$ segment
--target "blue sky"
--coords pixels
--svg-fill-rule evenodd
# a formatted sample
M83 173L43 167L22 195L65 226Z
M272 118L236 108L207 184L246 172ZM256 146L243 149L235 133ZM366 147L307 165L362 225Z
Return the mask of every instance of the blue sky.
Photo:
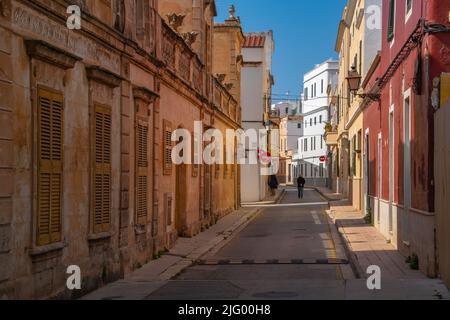
M273 71L276 83L274 89L274 94L283 94L288 91L294 95L298 95L301 89L303 74L312 69L314 65L322 62L329 58L336 58L337 54L334 51L337 29L346 0L231 0L216 0L218 15L215 22L222 22L229 16L228 9L231 3L236 6L236 16L240 16L244 32L252 32L273 30L275 39L275 52L273 64Z

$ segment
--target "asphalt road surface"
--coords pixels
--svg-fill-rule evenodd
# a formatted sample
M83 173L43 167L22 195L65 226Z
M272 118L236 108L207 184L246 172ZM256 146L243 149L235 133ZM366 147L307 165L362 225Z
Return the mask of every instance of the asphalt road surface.
M342 285L344 275L349 274L349 265L343 250L337 249L325 211L328 205L315 190L305 190L304 199L298 199L296 189L288 189L279 205L263 205L261 214L218 250L209 254L196 264L184 271L171 281L148 297L148 299L178 299L182 300L233 299L303 299L307 298L322 299L333 298Z

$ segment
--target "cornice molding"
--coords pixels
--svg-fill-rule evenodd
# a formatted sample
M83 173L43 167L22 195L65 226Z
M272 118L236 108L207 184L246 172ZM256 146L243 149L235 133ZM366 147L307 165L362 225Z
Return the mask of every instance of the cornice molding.
M98 66L87 66L86 69L88 79L97 81L98 82L106 85L111 88L119 87L123 78L109 71Z
M133 87L133 93L134 99L140 100L148 104L153 103L159 96L158 94L144 87Z
M43 61L61 68L65 70L70 69L74 67L76 62L82 60L81 58L61 49L57 48L54 46L44 41L38 40L25 40L25 44L28 55L33 58L39 60Z

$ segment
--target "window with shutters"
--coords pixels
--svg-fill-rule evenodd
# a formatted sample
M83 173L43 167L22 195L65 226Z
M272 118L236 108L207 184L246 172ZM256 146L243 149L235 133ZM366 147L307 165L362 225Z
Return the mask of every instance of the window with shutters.
M62 223L62 196L63 174L63 94L40 88L38 90L38 164L37 181L38 185L37 196L37 245L42 246L61 241Z
M142 225L146 225L147 221L148 211L148 123L139 120L136 129L136 158L137 166L136 175L137 173L136 182L136 214L137 224Z
M169 121L165 120L163 122L163 168L163 174L166 175L171 175L173 166L172 159L172 152L173 144L171 140L172 134L172 125Z
M93 232L96 233L106 232L110 230L111 218L111 133L112 119L110 107L95 105L94 134L94 151L95 155L94 159L95 163L94 170L94 180L93 227Z
M390 0L389 14L388 31L388 41L390 42L394 39L395 25L395 17L396 1L394 0Z
M408 21L411 16L412 12L412 4L413 6L412 0L406 0L406 9L405 24Z

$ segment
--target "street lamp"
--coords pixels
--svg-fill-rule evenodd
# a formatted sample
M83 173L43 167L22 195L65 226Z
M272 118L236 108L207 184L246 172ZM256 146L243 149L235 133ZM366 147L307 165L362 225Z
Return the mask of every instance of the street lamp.
M362 76L357 72L355 65L351 67L353 68L349 71L347 78L346 78L348 82L349 90L352 93L356 96L358 96L364 99L367 98L370 100L375 101L380 101L381 97L382 96L378 93L365 93L359 94L356 92L360 89Z
M359 90L361 83L361 76L357 71L355 66L352 66L352 69L349 71L347 79L350 91L355 94Z

